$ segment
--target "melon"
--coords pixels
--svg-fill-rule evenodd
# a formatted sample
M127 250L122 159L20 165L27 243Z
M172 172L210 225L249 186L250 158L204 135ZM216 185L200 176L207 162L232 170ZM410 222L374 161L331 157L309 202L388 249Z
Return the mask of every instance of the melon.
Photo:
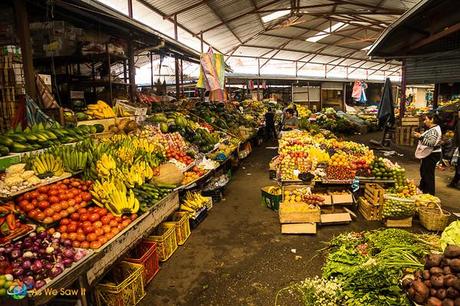
M155 183L162 184L179 185L182 181L184 177L183 173L178 167L171 163L166 163L164 164L163 164L158 167L158 171L159 175L153 177L152 179Z

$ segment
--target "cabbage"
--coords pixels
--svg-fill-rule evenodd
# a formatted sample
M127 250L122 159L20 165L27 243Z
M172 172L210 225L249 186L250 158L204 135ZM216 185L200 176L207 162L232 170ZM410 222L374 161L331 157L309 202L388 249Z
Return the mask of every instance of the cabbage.
M441 239L440 239L442 250L444 250L449 244L454 245L460 245L460 221L455 221L450 224L445 229L441 235Z

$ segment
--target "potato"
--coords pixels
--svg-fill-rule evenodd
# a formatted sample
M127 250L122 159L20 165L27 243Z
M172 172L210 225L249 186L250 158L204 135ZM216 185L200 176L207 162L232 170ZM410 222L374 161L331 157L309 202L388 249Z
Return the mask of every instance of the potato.
M459 291L451 287L449 287L446 291L446 293L447 297L451 298L455 299L454 298L458 297L459 293Z
M415 291L414 296L414 301L420 304L424 303L425 301L428 297L430 292L429 293L429 288L422 282L419 280L415 280L412 285L412 287L414 290Z
M451 299L447 298L442 301L442 306L454 306L454 301Z
M431 267L429 271L431 275L443 274L443 269L442 269L438 267Z
M450 266L446 266L444 267L443 268L443 272L446 276L447 275L452 273Z
M427 306L442 306L442 301L435 297L430 297L427 302L426 305Z
M460 279L457 278L457 279L452 282L452 287L456 289L456 290L460 290Z
M432 286L431 281L430 280L426 280L422 282L429 288L433 287Z
M448 258L453 258L460 257L460 246L450 245L449 245L445 248L444 252L444 256Z
M411 287L412 282L413 280L408 278L404 278L406 279L403 279L402 284L403 288L408 289L410 287Z
M442 275L432 275L430 279L432 287L439 288L443 287L444 283L444 276Z
M422 274L423 279L426 280L430 279L431 275L429 270L424 270Z
M446 287L450 287L454 284L452 283L458 278L454 275L450 274L444 277L444 286Z
M444 300L446 298L446 294L447 294L445 289L444 288L440 288L442 289L437 290L436 297L440 299L440 300Z
M433 288L431 288L430 291L430 296L437 296L437 290Z
M455 258L450 261L450 265L449 265L452 270L452 271L459 272L460 272L460 259Z
M432 268L433 267L439 267L443 258L443 256L439 254L429 254L431 255L427 255L425 259L425 268L428 269Z

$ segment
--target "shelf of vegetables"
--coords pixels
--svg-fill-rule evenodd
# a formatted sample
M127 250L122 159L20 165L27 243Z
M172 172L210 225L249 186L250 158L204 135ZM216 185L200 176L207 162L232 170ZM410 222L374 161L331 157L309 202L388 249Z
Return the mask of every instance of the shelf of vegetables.
M41 305L52 300L54 296L33 294L34 287L38 290L66 288L78 280L81 286L95 285L115 262L170 215L180 207L187 211L212 207L208 199L197 195L180 205L178 191L191 186L198 182L205 182L219 171L237 151L240 140L190 116L176 112L164 114L155 114L140 126L110 128L110 134L95 138L90 120L74 130L79 132L78 142L71 147L63 145L62 141L51 144L46 149L22 153L0 178L0 186L5 197L10 202L0 205L0 224L4 230L0 236L4 245L0 250L0 255L9 260L1 266L0 278L11 279L6 289L12 294L16 294L11 290L20 290L19 281L27 277L30 304ZM50 268L46 275L37 272L34 264L36 260L42 260L41 264ZM31 244L33 249L21 248L21 254L11 253L11 246L25 246ZM32 255L31 270L27 259L30 251ZM0 301L8 294L0 289ZM70 252L76 256L71 264ZM44 247L43 253L37 244Z

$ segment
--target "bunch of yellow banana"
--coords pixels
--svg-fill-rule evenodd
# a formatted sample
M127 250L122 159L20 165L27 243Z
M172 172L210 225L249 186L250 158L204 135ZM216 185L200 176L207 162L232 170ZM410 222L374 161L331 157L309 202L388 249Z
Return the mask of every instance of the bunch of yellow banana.
M38 177L43 178L55 176L62 176L64 173L64 168L63 163L61 158L45 152L34 156L31 162L32 166L32 169Z
M116 163L112 156L108 155L109 154L104 153L98 161L97 160L96 167L97 171L100 176L105 176L103 177L110 175L111 171L112 170L116 169Z
M134 148L141 149L149 153L155 152L158 148L159 147L159 143L156 143L152 142L145 138L133 138L132 140L132 144Z
M128 147L123 146L119 148L118 147L117 154L118 157L123 163L131 165L133 163L134 159L134 155L135 151Z
M128 117L133 115L133 114L127 111L124 107L120 105L116 105L114 108L114 112L116 113L118 117Z
M267 190L268 193L274 195L281 195L282 192L280 187L278 186L269 186Z
M135 213L139 210L140 204L138 200L135 196L132 190L129 190L129 196L125 185L119 181L113 180L112 180L101 183L98 181L94 183L91 191L90 191L93 196L93 201L98 205L102 207L106 207L111 213L117 216L121 216L123 214L131 214Z
M116 115L112 108L106 103L104 101L98 100L96 104L90 104L86 107L88 108L85 112L86 114L95 118L101 119L106 118L112 118L116 117Z
M208 198L207 198L203 196L199 193L193 193L188 191L185 196L185 200L180 206L180 210L182 210L193 213L197 211L203 207L208 202Z

